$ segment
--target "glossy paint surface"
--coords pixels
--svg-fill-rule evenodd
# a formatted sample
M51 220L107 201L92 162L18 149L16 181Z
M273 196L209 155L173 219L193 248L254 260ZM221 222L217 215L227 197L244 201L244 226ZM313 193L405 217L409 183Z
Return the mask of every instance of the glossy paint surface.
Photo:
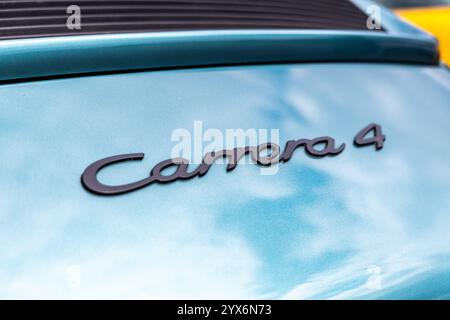
M137 73L0 85L0 298L415 298L450 298L450 145L450 74L445 68L386 64L299 64ZM88 165L101 158L124 153L145 152L144 161L114 165L102 171L99 178L108 184L122 184L146 177L154 164L170 157L174 144L170 136L175 129L184 128L192 131L194 120L202 120L204 129L279 129L280 141L329 135L347 146L341 155L331 158L311 159L298 149L291 161L280 166L277 175L262 175L259 166L242 163L234 172L226 173L224 165L216 164L205 177L164 185L154 185L129 194L113 197L94 196L82 188L79 177ZM376 153L373 147L355 148L351 143L357 132L372 121L380 124L386 137L384 148Z
M182 67L269 63L328 62L395 62L400 63L437 64L439 59L436 38L418 29L400 19L388 9L378 6L383 31L371 30L358 31L316 30L214 30L96 35L77 35L75 30L74 36L3 40L0 45L0 81L8 81L31 78L132 70L144 70ZM365 0L355 0L354 3L365 13L375 3Z

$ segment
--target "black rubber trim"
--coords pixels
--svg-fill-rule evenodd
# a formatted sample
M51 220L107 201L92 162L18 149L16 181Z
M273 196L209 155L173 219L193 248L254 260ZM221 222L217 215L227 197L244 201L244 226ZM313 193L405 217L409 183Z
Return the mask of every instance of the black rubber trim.
M180 70L216 69L223 68L248 67L273 66L288 65L295 65L295 62L271 62L263 63L257 62L259 63L246 63L224 64L199 65L175 67L147 68L121 70L105 71L87 72L70 74L66 74L20 78L5 80L0 80L0 86L5 85L12 85L22 83L59 80L98 76L105 76L127 74L150 72L156 72ZM341 61L328 61L325 63L356 64L363 63L386 64L412 66L430 66L426 63L398 62L380 61L359 61L355 62ZM325 62L317 61L311 61L307 64L322 64ZM439 67L442 66L437 63L432 66ZM444 65L447 69L450 67Z

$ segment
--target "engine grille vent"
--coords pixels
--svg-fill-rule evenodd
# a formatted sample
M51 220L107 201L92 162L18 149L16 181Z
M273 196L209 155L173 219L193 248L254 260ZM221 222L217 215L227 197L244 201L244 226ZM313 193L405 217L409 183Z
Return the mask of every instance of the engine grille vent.
M138 32L240 29L322 29L345 30L366 30L367 15L349 1L343 0L197 0L169 0L165 1L147 0L105 0L97 1L83 0L73 1L53 0L39 1L17 0L0 1L0 39L71 35ZM69 5L77 5L81 11L81 29L68 29L66 22L70 15L66 12Z

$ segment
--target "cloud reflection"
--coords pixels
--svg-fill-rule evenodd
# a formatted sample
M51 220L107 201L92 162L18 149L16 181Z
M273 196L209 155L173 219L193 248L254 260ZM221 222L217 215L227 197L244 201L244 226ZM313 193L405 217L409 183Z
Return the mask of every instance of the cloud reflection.
M411 287L423 298L445 298L448 285L433 285L449 273L450 149L448 145L448 87L450 80L448 72L434 67L354 64L306 64L295 66L272 66L189 71L176 71L82 78L4 86L0 87L0 148L9 156L0 158L0 298L7 298L289 298L410 298ZM228 175L218 164L204 178L161 186L156 185L125 196L103 198L87 194L79 184L80 173L91 162L108 155L142 151L147 155L141 163L105 170L102 179L115 183L146 176L153 165L170 155L170 130L189 127L197 119L214 128L280 128L281 140L329 135L348 146L339 158L310 159L300 151L273 176L260 176L259 168L244 164ZM384 149L376 153L372 147L357 149L350 144L357 131L373 121L381 124L387 137ZM379 270L380 287L375 289L368 285L372 270Z

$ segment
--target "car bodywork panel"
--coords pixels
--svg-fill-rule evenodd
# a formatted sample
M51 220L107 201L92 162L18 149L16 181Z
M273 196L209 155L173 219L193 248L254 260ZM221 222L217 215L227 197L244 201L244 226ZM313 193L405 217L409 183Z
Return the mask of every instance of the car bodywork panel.
M212 30L132 33L124 34L77 35L69 36L2 40L0 50L0 83L79 75L178 68L236 65L313 62L382 62L424 64L439 64L438 44L433 36L418 29L400 19L389 10L378 5L382 30L305 30L291 29L237 30ZM364 12L375 3L365 0L354 0L355 5Z
M449 298L450 251L450 191L449 102L450 76L447 69L435 66L403 65L369 63L299 64L230 67L130 73L0 85L0 297L5 298L443 298ZM122 184L146 177L156 163L170 157L174 143L171 138L172 131L181 127L192 131L195 120L201 120L204 128L244 128L279 129L280 141L329 135L347 147L340 156L312 159L298 149L289 163L283 164L276 175L261 175L259 167L248 163L227 174L224 165L216 164L205 177L163 185L156 184L128 194L112 197L93 195L81 186L80 177L87 166L98 159L124 153L145 152L144 161L111 165L99 174L99 180L111 184ZM376 152L373 147L355 148L351 142L358 131L373 121L382 126L386 141L382 150Z

